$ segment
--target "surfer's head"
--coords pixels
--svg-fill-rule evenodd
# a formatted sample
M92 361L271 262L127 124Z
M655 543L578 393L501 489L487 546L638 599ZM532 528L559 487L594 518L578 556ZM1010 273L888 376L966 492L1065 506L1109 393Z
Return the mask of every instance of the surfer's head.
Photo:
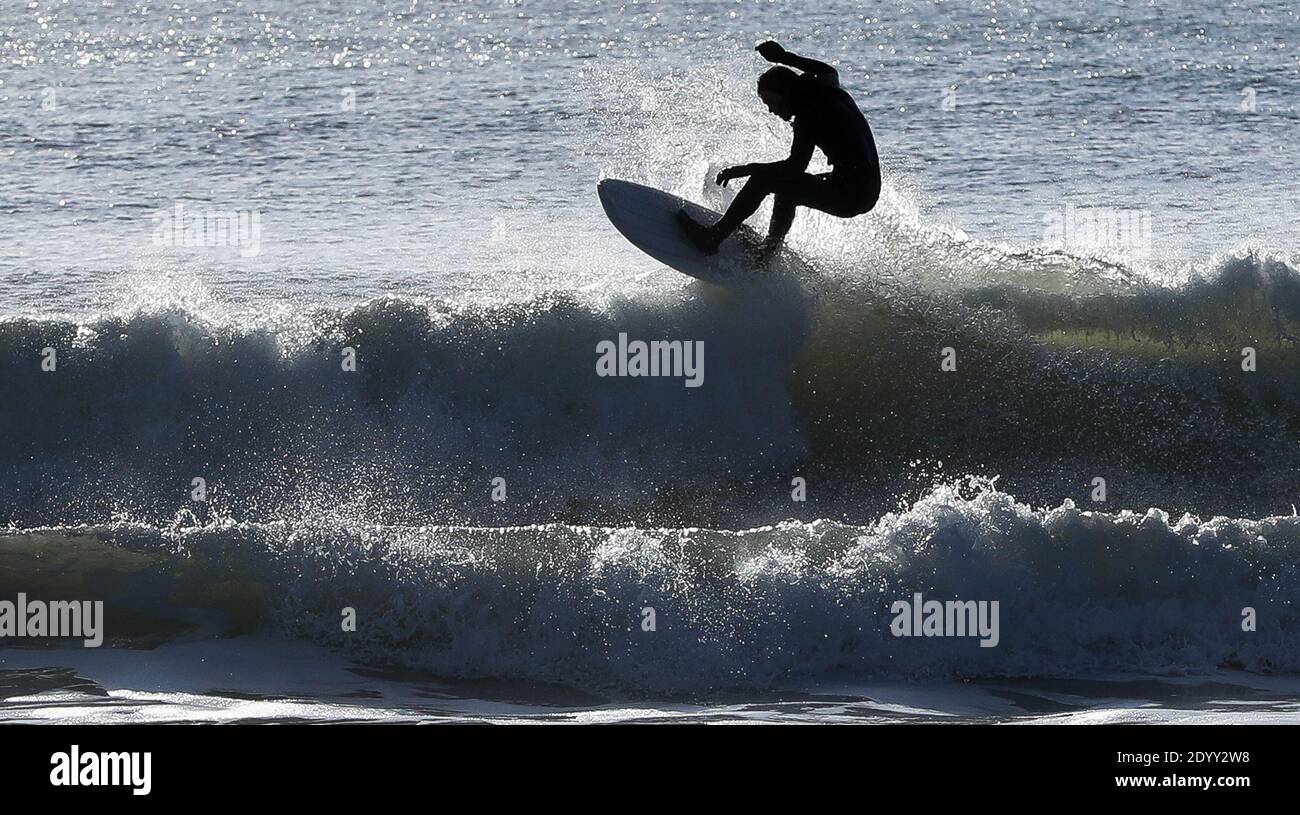
M785 66L776 66L765 71L758 79L757 88L758 94L771 113L789 122L795 113L794 104L798 74Z

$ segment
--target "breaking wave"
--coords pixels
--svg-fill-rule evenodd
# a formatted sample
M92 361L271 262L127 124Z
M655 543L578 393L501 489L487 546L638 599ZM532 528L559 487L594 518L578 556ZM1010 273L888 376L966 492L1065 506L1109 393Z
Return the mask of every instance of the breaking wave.
M1106 671L1138 671L1168 675L1227 667L1267 672L1300 670L1300 622L1291 599L1299 588L1300 518L1175 520L1161 512L1084 512L1070 504L1036 511L984 483L937 487L914 505L868 526L793 521L742 531L551 525L506 528L232 524L168 531L126 524L97 528L42 530L0 536L0 592L20 586L34 596L73 584L107 602L111 644L140 646L193 632L229 635L264 626L336 646L367 663L412 667L455 678L505 677L556 682L578 687L687 693L784 686L818 678L1014 677ZM890 604L920 591L928 598L999 601L1000 637L997 648L981 648L974 638L896 638L890 635ZM21 571L44 556L68 565L63 573ZM340 631L343 608L356 610L357 631ZM1258 614L1259 630L1242 632L1244 607ZM644 631L645 609L654 609L654 631Z
M189 510L192 479L203 478L212 493L205 510L239 521L263 522L326 513L385 523L525 524L551 522L660 525L750 526L788 517L864 522L928 489L938 474L1001 476L1001 488L1042 506L1085 497L1095 476L1108 480L1113 504L1247 516L1288 512L1300 478L1294 451L1300 426L1297 348L1300 279L1286 263L1248 255L1182 286L1068 293L1000 284L939 290L819 277L733 291L697 286L593 303L565 293L507 305L459 307L388 298L347 309L319 309L261 325L217 323L184 309L105 316L87 321L10 319L0 322L0 523L21 526L97 523L120 518L162 525ZM703 341L703 387L686 388L681 378L600 377L596 372L597 345L624 332L630 339ZM793 476L808 479L809 501L796 505L788 494ZM504 478L507 501L490 501L494 478ZM955 351L956 371L940 369L944 348ZM357 371L343 370L346 348L356 351ZM1252 348L1257 370L1244 371L1243 348ZM52 348L56 370L43 369Z

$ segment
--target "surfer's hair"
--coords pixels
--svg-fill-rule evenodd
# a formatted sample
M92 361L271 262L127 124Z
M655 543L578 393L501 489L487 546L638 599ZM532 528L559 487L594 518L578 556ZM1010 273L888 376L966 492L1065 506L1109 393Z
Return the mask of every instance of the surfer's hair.
M789 68L782 66L777 66L769 69L760 75L757 84L757 89L759 93L766 91L773 91L784 94L791 90L799 75Z

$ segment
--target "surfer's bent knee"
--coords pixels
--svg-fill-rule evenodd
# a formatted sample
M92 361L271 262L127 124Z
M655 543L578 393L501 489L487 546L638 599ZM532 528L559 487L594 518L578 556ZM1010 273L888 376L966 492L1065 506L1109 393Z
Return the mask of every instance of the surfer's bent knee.
M754 171L752 178L759 182L761 186L773 191L780 191L787 186L798 176L803 172L793 171L788 168L779 166L766 166Z
M755 171L750 177L749 183L753 184L758 188L771 192L776 185L776 176L775 171L770 168L762 168Z
M865 197L862 205L857 214L860 215L869 213L875 208L879 200L881 189L879 185L875 185L870 190Z

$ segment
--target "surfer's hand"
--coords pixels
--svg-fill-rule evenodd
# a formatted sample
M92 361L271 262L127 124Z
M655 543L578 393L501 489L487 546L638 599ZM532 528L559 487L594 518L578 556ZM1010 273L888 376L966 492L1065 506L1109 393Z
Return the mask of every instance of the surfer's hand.
M729 181L738 178L746 177L752 174L747 166L737 166L723 169L717 175L715 180L718 185L725 187Z
M769 40L758 45L755 49L764 59L770 62L777 63L785 55L786 51L783 47L774 41Z

